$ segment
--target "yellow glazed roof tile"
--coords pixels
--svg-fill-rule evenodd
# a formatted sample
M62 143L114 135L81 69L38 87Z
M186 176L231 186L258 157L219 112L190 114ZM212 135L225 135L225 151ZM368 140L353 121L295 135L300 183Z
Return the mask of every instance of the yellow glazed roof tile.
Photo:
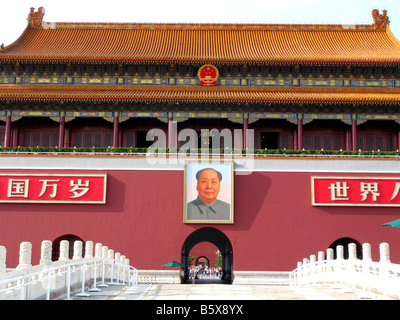
M218 86L214 87L172 86L148 86L86 85L0 85L0 100L96 100L111 101L115 100L138 101L184 101L189 102L212 101L279 102L294 102L298 103L305 102L350 103L400 103L400 89L396 88L387 89L383 88L316 88L294 87L281 88L277 87L224 87Z
M39 12L31 12L27 28L18 40L6 47L2 46L0 53L0 60L79 61L126 61L159 63L163 62L232 63L302 63L400 63L400 44L388 28L388 20L383 22L374 16L374 24L350 26L338 25L225 24L154 24L126 23L47 23L42 21L44 8L39 18ZM378 15L381 19L386 18L386 15Z

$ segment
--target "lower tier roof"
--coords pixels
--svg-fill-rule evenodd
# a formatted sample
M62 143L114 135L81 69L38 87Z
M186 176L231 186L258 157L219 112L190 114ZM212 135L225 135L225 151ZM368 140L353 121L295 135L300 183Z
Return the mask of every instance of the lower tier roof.
M292 87L288 88L276 87L204 87L182 86L151 86L86 85L10 85L0 85L0 100L7 101L30 100L91 101L133 101L138 102L142 101L167 102L173 101L192 102L238 102L261 103L265 102L292 103L386 103L394 104L400 103L400 88L320 88Z

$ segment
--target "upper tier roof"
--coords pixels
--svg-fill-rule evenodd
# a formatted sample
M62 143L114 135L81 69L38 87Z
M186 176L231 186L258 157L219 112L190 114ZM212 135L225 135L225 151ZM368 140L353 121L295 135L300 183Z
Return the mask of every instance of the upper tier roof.
M43 23L44 8L40 8L36 13L32 8L28 18L28 26L18 40L6 47L2 46L0 52L0 60L25 61L124 61L157 63L161 62L214 63L400 63L400 43L394 36L388 26L389 22L385 11L381 15L377 9L373 11L374 24L357 26L336 25L229 24L166 24L108 23Z

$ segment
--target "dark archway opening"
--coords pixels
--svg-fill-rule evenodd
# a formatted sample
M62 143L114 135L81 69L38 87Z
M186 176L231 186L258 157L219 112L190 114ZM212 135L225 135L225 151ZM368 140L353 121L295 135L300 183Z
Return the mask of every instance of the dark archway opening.
M338 245L344 246L343 247L343 251L344 259L348 259L349 255L349 250L348 246L351 242L352 243L356 244L357 258L358 259L362 259L362 247L361 243L360 243L354 239L345 237L338 239L332 243L329 247L330 248L334 250L334 259L338 258L337 257L337 253L336 249Z
M72 259L74 251L74 242L77 241L82 241L83 245L82 250L83 253L85 249L85 242L79 237L75 235L71 234L66 234L55 239L52 243L52 261L58 261L60 254L60 242L63 240L68 240L69 242L69 259Z
M213 244L217 247L221 254L221 268L222 274L220 279L212 281L215 283L227 283L231 284L233 279L233 250L232 245L230 241L225 234L218 230L214 228L209 227L205 227L197 230L190 234L185 241L182 247L182 262L185 266L185 269L187 269L189 265L189 254L192 248L197 244L201 242L205 241L209 242ZM190 280L189 282L188 274L186 274L183 283L202 283L198 280ZM208 280L207 283L211 283Z
M210 262L208 258L204 256L201 256L196 259L195 264L196 266L200 265L205 266L210 266Z

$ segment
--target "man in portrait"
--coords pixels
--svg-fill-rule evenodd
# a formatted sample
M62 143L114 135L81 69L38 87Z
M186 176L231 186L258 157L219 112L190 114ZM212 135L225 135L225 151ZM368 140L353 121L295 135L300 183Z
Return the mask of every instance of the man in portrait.
M230 204L221 200L217 199L220 189L220 185L222 178L222 174L216 170L211 168L206 168L198 171L196 174L197 183L196 188L198 195L196 199L187 204L187 220L221 220L230 221Z

